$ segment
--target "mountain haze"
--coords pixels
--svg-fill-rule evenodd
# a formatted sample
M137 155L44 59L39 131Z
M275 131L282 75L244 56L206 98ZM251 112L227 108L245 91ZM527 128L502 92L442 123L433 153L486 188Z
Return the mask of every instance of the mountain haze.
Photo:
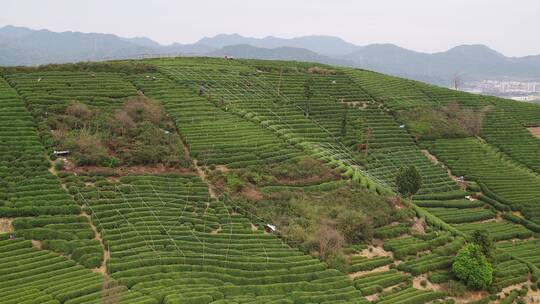
M460 45L444 52L429 54L406 49L393 44L373 44L365 46L358 46L337 37L317 35L289 38L281 38L269 36L264 38L252 38L234 34L222 34L212 37L205 37L192 44L178 44L163 45L146 37L125 38L110 34L71 32L54 32L46 30L34 30L22 27L6 26L0 29L0 65L8 66L19 65L33 65L95 60L139 58L145 55L187 55L220 57L226 55L239 58L272 59L307 61L361 68L447 86L456 75L465 81L485 79L540 80L540 55L521 57L507 57L484 45Z

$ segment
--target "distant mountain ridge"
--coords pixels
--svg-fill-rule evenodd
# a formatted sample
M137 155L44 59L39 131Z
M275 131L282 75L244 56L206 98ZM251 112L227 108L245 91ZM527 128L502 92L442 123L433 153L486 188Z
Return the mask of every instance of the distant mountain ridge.
M249 45L261 48L273 49L283 47L303 48L319 54L331 56L336 55L344 55L352 52L358 48L358 46L347 42L338 37L319 35L306 36L287 39L270 36L263 38L254 38L244 37L237 34L220 34L210 38L206 37L201 39L196 43L213 47L217 49L233 45Z
M54 32L46 30L35 30L23 27L7 26L0 28L0 66L31 65L97 60L139 58L145 54L161 55L165 54L213 56L230 56L240 58L273 59L307 61L362 68L446 86L457 76L464 80L495 79L530 80L540 81L540 55L521 57L507 57L483 45L461 45L445 51L431 54L412 51L392 44L373 44L365 46L358 46L333 36L316 35L291 38L281 38L269 36L264 38L252 38L234 34L222 34L211 37L205 37L192 44L178 44L163 45L146 37L125 38L110 34L71 32Z

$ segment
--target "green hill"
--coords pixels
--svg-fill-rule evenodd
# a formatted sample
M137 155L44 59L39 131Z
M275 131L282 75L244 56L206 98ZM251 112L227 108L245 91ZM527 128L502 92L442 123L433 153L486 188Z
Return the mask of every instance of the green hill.
M482 298L479 303L487 303L514 289L507 301L537 288L540 263L540 148L540 141L533 132L540 124L540 106L459 92L368 71L301 62L194 58L158 59L41 66L36 68L0 68L0 263L0 297L3 303L452 303ZM495 243L493 281L487 290L477 294L463 286L450 270L454 256L476 230L486 230ZM423 186L412 198L397 199L396 173L404 166L415 166L423 179Z

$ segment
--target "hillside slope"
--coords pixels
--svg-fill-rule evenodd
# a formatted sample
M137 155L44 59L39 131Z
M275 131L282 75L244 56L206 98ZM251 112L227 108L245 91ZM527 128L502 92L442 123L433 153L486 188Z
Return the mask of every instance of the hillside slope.
M373 303L432 303L440 300L461 303L482 299L483 303L525 286L531 298L540 273L540 212L539 140L528 130L540 122L540 106L453 91L369 71L287 61L229 60L213 58L171 58L1 69L0 173L0 259L5 266L0 293L10 303L26 303L39 298L44 303ZM483 292L470 291L458 281L450 269L455 254L479 228L487 230L495 242L493 283ZM425 183L412 199L396 199L395 175L403 165L417 167Z

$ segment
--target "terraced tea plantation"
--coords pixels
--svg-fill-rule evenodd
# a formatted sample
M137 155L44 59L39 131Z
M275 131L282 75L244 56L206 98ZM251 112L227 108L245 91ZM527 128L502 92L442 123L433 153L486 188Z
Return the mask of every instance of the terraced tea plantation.
M540 126L540 106L455 91L367 71L300 62L199 58L159 58L146 60L56 65L28 68L0 68L0 266L0 303L329 303L535 303L540 301L540 180L539 169L540 141L530 129ZM461 254L474 245L489 264L489 282L477 289L455 266ZM396 179L401 167L414 167L423 181L420 188L409 195L398 195L403 183ZM440 132L432 126L457 127L456 131Z

